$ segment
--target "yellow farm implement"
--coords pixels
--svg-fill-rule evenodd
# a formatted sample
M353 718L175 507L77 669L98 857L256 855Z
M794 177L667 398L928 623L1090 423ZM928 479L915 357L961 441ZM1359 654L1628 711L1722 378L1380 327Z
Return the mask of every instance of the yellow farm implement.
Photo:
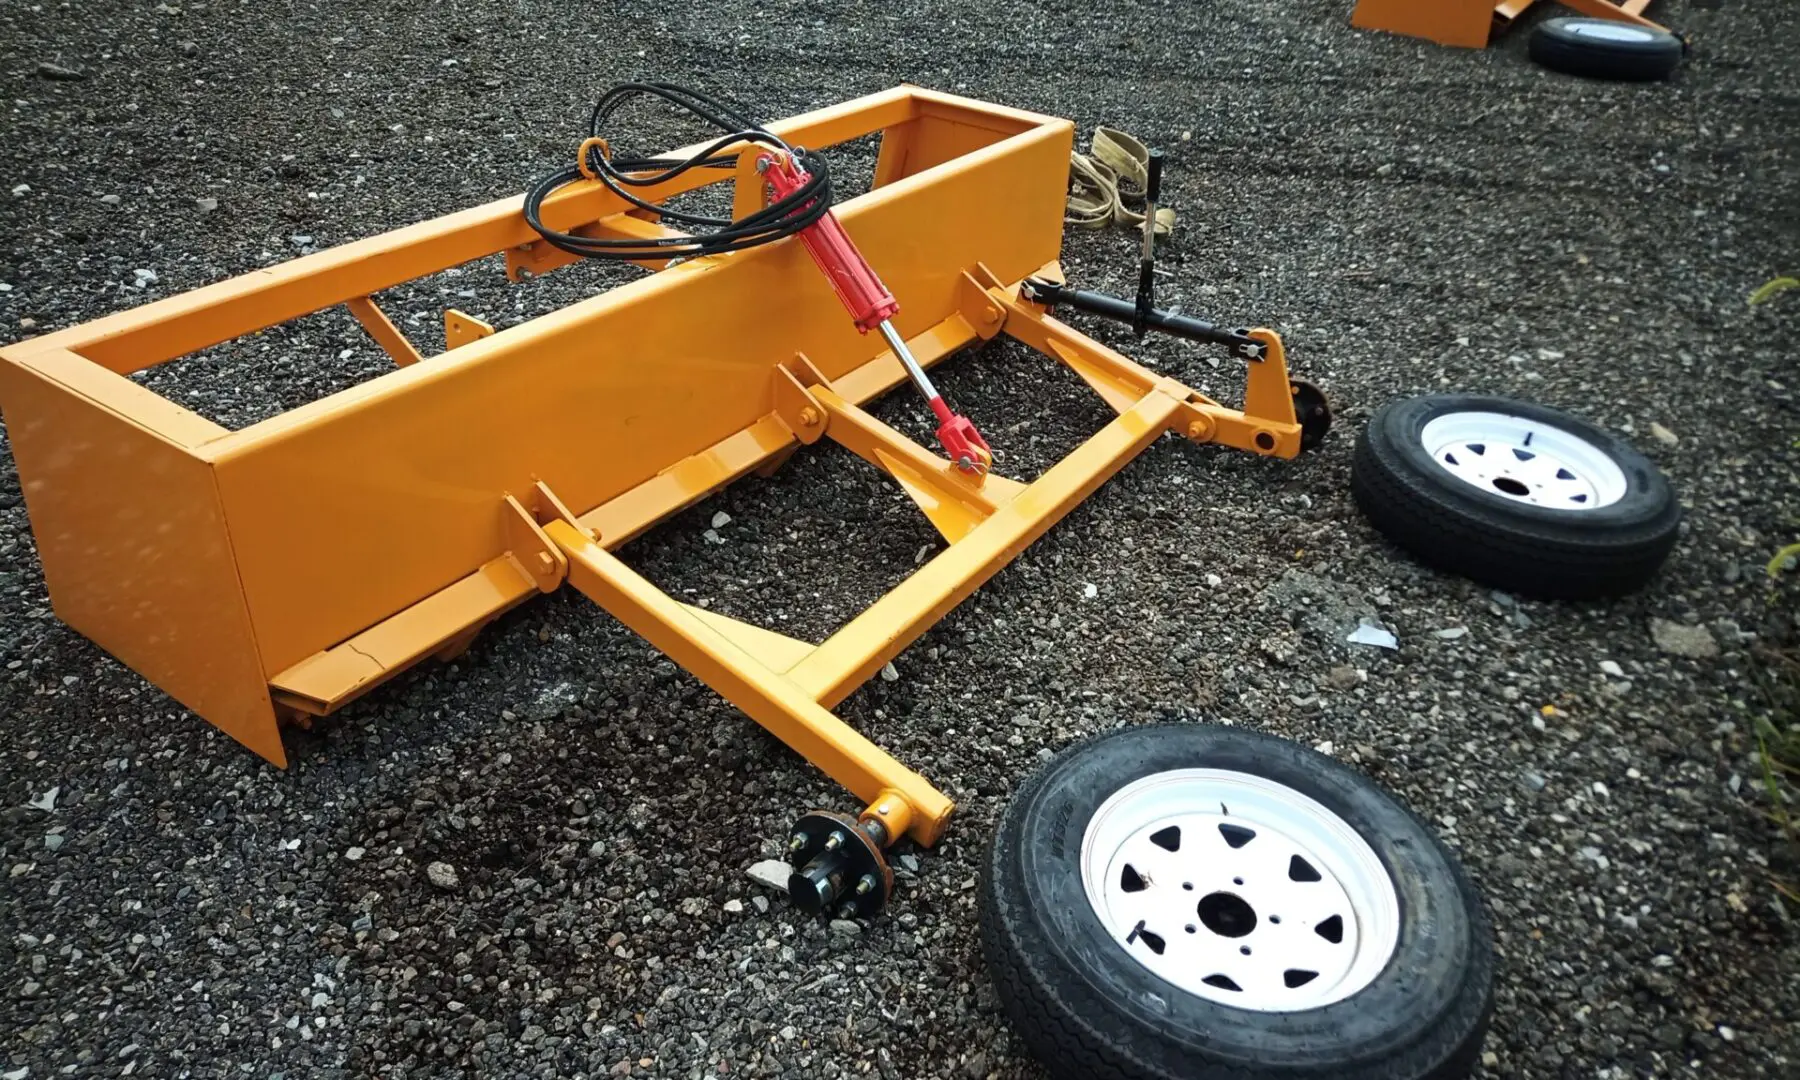
M568 585L584 593L854 793L865 808L859 816L811 815L794 838L818 907L854 898L879 908L891 885L880 850L903 836L934 844L953 807L946 796L829 711L1163 432L1271 456L1295 456L1304 436L1279 337L1267 330L1234 332L1249 366L1244 408L1227 407L1096 342L1047 314L1062 289L1058 261L1073 125L1067 121L905 86L768 125L767 131L808 153L881 132L872 189L827 208L905 305L880 336L858 332L798 236L673 261L632 252L653 273L545 316L496 330L474 315L446 311L448 351L424 358L379 307L379 292L426 275L499 254L516 288L577 258L545 233L677 247L688 237L584 170L540 199L534 228L514 197L342 246L1 349L0 396L51 596L59 617L269 762L286 764L280 728L332 713L426 658L454 656L503 611ZM946 546L905 581L821 643L805 642L677 601L627 566L617 549L678 510L821 439L831 439L893 478L941 533ZM1005 477L977 454L946 458L878 421L863 406L921 370L1001 334L1027 344L1081 377L1118 416L1031 483ZM156 394L127 375L335 305L345 305L394 361L393 371L272 418L232 431ZM711 168L677 172L637 190L648 206L713 183L733 184L735 218L751 217L770 204L769 167L790 164L766 145L742 143L677 152L710 154Z

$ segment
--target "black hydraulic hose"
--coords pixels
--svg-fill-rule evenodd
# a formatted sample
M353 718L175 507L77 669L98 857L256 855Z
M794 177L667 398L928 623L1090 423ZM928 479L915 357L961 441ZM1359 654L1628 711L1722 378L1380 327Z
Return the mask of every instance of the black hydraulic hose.
M631 261L678 258L748 249L795 234L830 211L833 195L827 166L820 156L789 147L781 138L738 111L699 92L672 84L631 82L612 87L596 103L590 117L590 137L602 138L602 128L623 103L639 98L652 98L671 104L724 133L722 137L685 159L608 157L599 146L587 145L586 161L541 178L525 193L525 220L548 244L578 257ZM738 220L674 210L643 198L628 189L664 185L694 168L733 168L738 155L727 150L748 143L766 145L792 155L810 177L798 190ZM680 226L709 230L686 236L654 238L594 238L548 228L542 221L542 206L553 193L567 185L584 180L583 163L596 179L629 205L657 213L661 219Z

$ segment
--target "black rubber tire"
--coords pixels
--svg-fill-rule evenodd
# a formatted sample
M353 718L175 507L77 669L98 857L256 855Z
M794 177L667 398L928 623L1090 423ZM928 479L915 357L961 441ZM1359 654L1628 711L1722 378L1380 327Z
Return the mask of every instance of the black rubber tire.
M1359 437L1352 460L1351 489L1357 503L1378 530L1427 564L1512 592L1553 599L1590 599L1625 594L1643 586L1666 560L1678 537L1681 511L1670 485L1655 465L1623 441L1586 422L1561 411L1507 398L1450 394L1426 396L1390 403L1377 410ZM1526 418L1573 433L1606 453L1624 472L1628 489L1617 503L1591 510L1564 510L1525 504L1468 484L1437 463L1424 448L1420 432L1431 419L1453 411L1489 411Z
M1666 78L1681 64L1684 48L1680 39L1667 32L1612 20L1570 17L1549 19L1532 32L1528 49L1531 60L1545 67L1571 75L1622 81L1654 81Z
M983 951L999 997L1022 1039L1053 1077L1063 1080L1445 1080L1466 1076L1474 1063L1492 1011L1494 957L1491 927L1463 870L1424 824L1372 781L1327 757L1288 741L1232 728L1193 724L1163 724L1110 733L1064 750L1025 784L1006 809L985 861L981 918ZM1400 896L1401 930L1394 958L1367 988L1339 1002L1300 1012L1262 1012L1230 1007L1184 992L1137 963L1109 936L1085 896L1080 867L1082 836L1098 806L1127 783L1159 771L1196 767L1231 769L1263 776L1301 791L1337 814L1368 841L1395 881Z

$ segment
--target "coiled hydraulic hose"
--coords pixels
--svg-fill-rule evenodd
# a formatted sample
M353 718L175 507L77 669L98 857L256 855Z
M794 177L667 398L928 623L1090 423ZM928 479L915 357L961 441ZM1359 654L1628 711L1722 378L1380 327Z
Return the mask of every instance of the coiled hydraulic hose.
M596 102L578 164L539 179L526 193L523 216L533 229L555 248L580 257L624 261L680 258L749 249L798 233L830 211L833 190L823 157L787 145L780 137L738 111L699 92L667 83L625 83L612 87ZM804 184L757 211L737 220L679 211L639 197L632 189L655 188L695 168L733 168L738 155L727 148L757 142L791 154L809 177ZM540 216L545 201L557 190L592 176L630 205L659 214L661 220L691 230L708 230L687 236L659 238L592 238L548 228ZM639 97L665 101L725 133L721 138L686 159L613 157L608 154L602 127L620 106Z

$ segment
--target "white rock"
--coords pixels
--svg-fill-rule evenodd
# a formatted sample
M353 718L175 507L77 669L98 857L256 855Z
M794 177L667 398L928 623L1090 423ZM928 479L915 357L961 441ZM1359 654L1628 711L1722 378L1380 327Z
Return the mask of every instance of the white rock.
M709 528L703 532L703 537L706 542L713 544L725 544L724 540L715 529Z
M53 852L58 851L63 845L65 841L65 837L61 834L54 834L49 834L44 837L44 845L47 850Z
M884 665L880 672L880 676L884 682L895 682L899 680L900 676L893 663L891 661Z
M196 200L196 206L202 212L209 213L217 210L219 205L218 199L211 197L203 197Z
M15 196L23 196L30 193L33 189L27 184L22 183L15 186L11 189L11 194ZM6 1074L10 1076L13 1074Z
M1455 626L1434 631L1434 635L1440 639L1447 640L1456 640L1468 635L1468 628L1464 626Z
M426 871L428 879L432 885L442 889L453 889L459 885L459 879L455 868L447 863L439 861L428 864Z
M60 793L60 785L52 787L41 794L30 799L26 805L31 808L47 812L54 812L55 804Z
M365 848L354 846L347 849L344 856L347 861L355 862L361 860L366 853Z
M1392 632L1380 627L1365 623L1358 626L1345 640L1349 643L1391 649L1398 649L1398 639Z
M159 276L153 269L145 268L138 268L133 271L134 277L140 285L151 285L156 284L159 280Z
M1213 588L1219 588L1223 583L1223 579L1220 575L1212 573L1207 573L1204 579L1208 587Z
M1623 678L1625 673L1620 665L1615 661L1609 659L1600 661L1599 666L1600 670L1606 675L1616 678Z
M1096 585L1092 583L1085 583L1083 589L1083 597L1090 600L1096 598L1098 593L1098 589Z
M100 197L99 201L105 205L114 206L119 205L122 200L120 196L116 194L110 194Z
M758 862L747 869L748 876L759 883L785 893L788 881L793 872L791 867L785 860L771 859Z
M1657 618L1650 621L1650 633L1656 646L1665 653L1696 659L1714 658L1719 655L1719 646L1709 630L1703 625L1688 625Z
M1656 441L1665 446L1674 447L1679 444L1679 438L1673 431L1659 423L1653 422L1649 426L1649 432Z
M728 513L722 511L715 513L711 520L711 525L713 529L720 529L730 524L733 519Z
M722 909L727 913L734 914L738 914L743 912L744 908L742 901L734 898L725 902Z
M25 1080L29 1075L29 1067L21 1067L0 1074L0 1080Z

